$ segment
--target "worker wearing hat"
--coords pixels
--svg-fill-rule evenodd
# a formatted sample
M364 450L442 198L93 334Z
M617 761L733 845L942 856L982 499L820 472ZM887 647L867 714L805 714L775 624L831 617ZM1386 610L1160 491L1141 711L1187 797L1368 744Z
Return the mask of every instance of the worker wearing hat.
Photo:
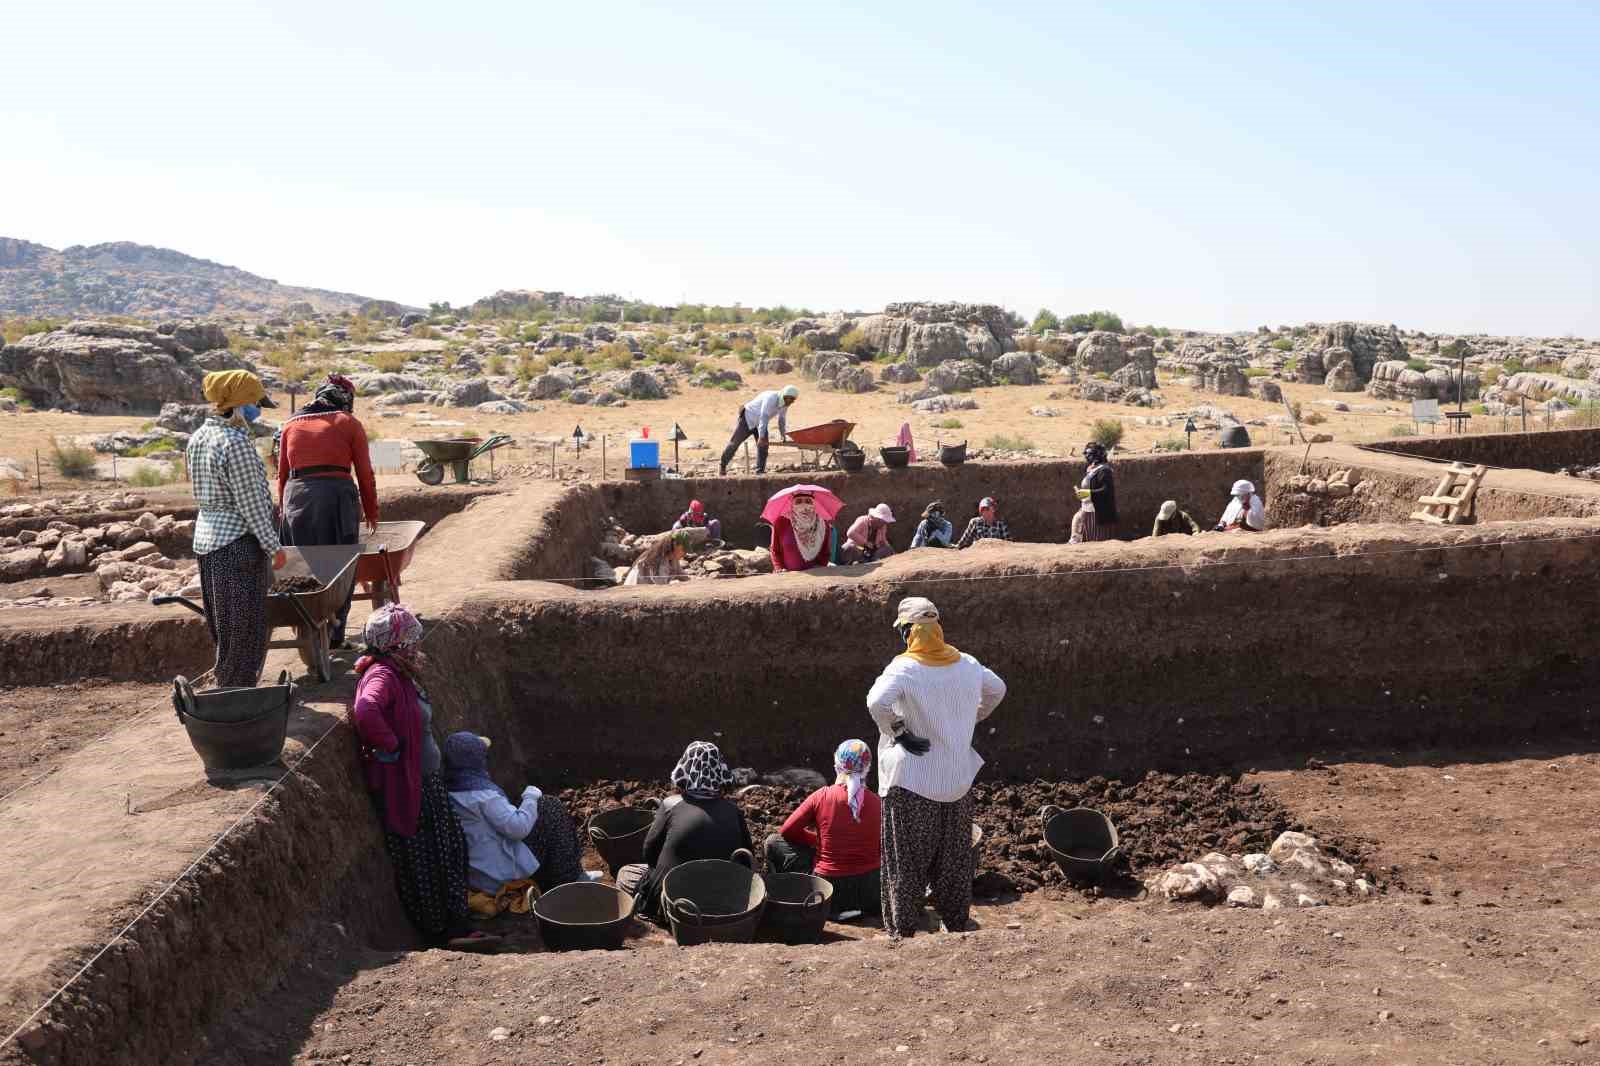
M974 868L971 784L984 761L971 746L977 723L987 718L1006 695L1006 683L972 657L945 643L938 609L928 598L910 597L901 600L893 625L906 646L875 681L867 697L868 712L878 726L878 790L883 799L881 899L885 927L893 938L916 933L927 889L947 932L967 928Z
M757 440L757 474L765 472L770 440L770 421L777 417L781 439L787 440L786 416L787 408L795 402L799 394L797 386L789 385L780 390L763 391L740 408L733 433L720 458L720 473L726 475L728 466L740 446L748 437L755 436Z
M193 550L199 563L205 618L217 650L214 670L216 687L252 687L257 684L266 654L270 629L267 622L267 599L274 570L284 564L265 468L254 446L252 425L263 408L276 407L258 377L245 369L207 373L201 387L213 409L191 437L186 452L187 468L199 506L193 537Z
M709 540L722 540L720 520L709 516L702 501L695 499L690 502L688 510L682 513L675 522L672 529L677 530L692 528L706 528Z

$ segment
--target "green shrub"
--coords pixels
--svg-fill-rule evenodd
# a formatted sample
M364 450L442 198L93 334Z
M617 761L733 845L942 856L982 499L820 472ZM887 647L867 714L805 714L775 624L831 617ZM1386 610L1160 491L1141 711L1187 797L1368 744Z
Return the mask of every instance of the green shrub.
M1070 315L1061 320L1061 328L1068 332L1080 332L1096 330L1123 333L1124 327L1120 316L1110 311L1092 311L1090 312Z
M1274 339L1270 344L1270 347L1279 351L1291 351L1294 347L1294 343L1291 339L1285 338Z
M130 449L122 454L128 457L143 457L159 452L183 450L176 439L170 436L163 437L143 445Z
M718 381L717 387L723 391L738 391L743 387L741 383L729 380Z
M872 348L864 331L859 328L851 328L840 340L840 350L859 356L866 356L872 354Z
M52 440L51 464L60 476L70 479L85 479L93 476L95 469L95 455L91 450L70 444L63 446L59 440Z
M1046 330L1056 330L1061 327L1061 319L1049 309L1040 309L1030 327L1035 332L1042 332Z
M515 373L518 379L522 381L528 381L548 371L548 364L545 359L530 352L524 352L518 355Z
M997 434L989 437L985 442L984 446L990 450L1013 451L1032 451L1035 446L1032 441L1019 435L1005 434Z
M1319 411L1313 410L1300 417L1299 421L1306 425L1318 425L1327 422L1327 416Z
M126 479L129 485L142 488L153 488L187 480L185 465L181 459L173 463L173 470L168 474L153 466L140 466Z
M735 352L741 362L746 364L753 363L757 358L757 352L749 347Z
M959 418L949 417L932 422L933 428L942 429L959 429L963 427L963 423Z
M1123 438L1124 432L1124 425L1117 419L1097 419L1090 424L1090 439L1109 449L1113 448L1119 444Z
M1514 374L1522 372L1526 369L1525 365L1519 356L1513 355L1505 360L1502 367L1503 371L1508 374Z
M1407 368L1414 371L1425 372L1432 368L1426 360L1418 358L1411 358L1407 360Z
M1387 431L1387 436L1398 438L1410 437L1415 435L1415 428L1410 424L1393 424Z
M1293 372L1297 370L1298 366L1298 359L1292 357L1285 360L1283 365L1286 372Z
M1177 436L1165 438L1156 442L1153 446L1154 450L1160 452L1177 452L1186 450L1188 446L1187 436Z
M1243 370L1244 376L1248 379L1252 379L1270 376L1271 370L1264 368L1250 367Z
M0 388L0 399L8 399L12 401L22 410L32 410L32 403L24 397L19 388L15 387Z
M410 353L389 351L366 353L362 357L366 362L378 370L384 372L397 372L403 369L410 357Z

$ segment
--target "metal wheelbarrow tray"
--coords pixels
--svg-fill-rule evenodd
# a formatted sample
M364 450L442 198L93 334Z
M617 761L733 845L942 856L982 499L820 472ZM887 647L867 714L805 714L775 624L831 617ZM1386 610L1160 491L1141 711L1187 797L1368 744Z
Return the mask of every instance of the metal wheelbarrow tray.
M376 607L399 600L400 575L412 559L417 541L427 524L419 520L379 523L375 534L364 536L357 565L356 579L367 590L356 597L368 600Z
M418 466L415 474L423 484L434 486L443 483L446 463L451 466L456 484L468 484L470 462L481 455L514 443L513 437L503 434L496 434L483 441L475 439L448 439L416 440L412 442L426 457Z
M269 648L297 648L302 660L321 683L331 680L333 674L329 640L333 623L353 589L362 545L285 546L286 564L272 574L272 580L309 576L321 586L304 592L268 593L268 623L270 628L293 627L296 635L293 640L269 642ZM177 603L203 616L204 610L200 604L181 596L160 596L150 600L155 605Z
M823 464L823 455L828 455L829 465L839 467L839 454L849 442L849 436L857 424L841 419L836 419L827 423L795 429L789 432L787 441L772 441L772 445L791 446L802 452L802 460L820 468Z

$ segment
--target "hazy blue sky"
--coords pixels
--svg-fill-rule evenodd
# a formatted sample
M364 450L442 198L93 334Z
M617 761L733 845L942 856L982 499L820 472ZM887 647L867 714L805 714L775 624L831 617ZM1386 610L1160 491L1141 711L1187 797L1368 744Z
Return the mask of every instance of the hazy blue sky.
M0 70L0 121L9 149L0 181L0 233L57 246L124 239L168 246L288 281L403 299L467 302L503 286L615 292L643 299L872 309L897 299L968 299L1069 311L1108 307L1133 320L1216 329L1349 317L1431 329L1600 335L1600 220L1595 193L1600 162L1600 17L1594 4L949 4L936 2L857 4L413 3L64 0L11 5Z

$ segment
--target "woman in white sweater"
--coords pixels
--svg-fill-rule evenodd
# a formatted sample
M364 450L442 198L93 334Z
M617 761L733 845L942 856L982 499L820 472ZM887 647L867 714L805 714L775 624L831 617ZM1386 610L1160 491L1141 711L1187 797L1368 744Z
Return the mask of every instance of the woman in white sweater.
M892 938L915 935L925 896L931 882L933 902L947 932L967 928L974 865L971 837L973 802L969 789L984 761L971 746L977 723L987 718L1004 697L1007 687L995 673L945 642L937 608L926 598L910 597L900 602L895 623L907 650L892 661L873 685L867 697L868 711L879 728L878 758L879 792L883 799L881 901L885 925Z

